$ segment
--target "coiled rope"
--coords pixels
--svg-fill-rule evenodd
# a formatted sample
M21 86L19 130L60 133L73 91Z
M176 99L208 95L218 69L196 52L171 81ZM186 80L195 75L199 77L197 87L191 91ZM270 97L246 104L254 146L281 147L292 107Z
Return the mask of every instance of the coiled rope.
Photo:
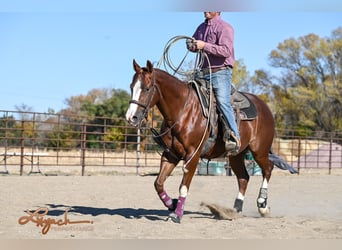
M188 76L190 72L186 70L182 70L181 66L182 66L190 51L186 49L186 52L183 58L178 65L178 66L175 65L171 57L171 49L177 42L181 41L188 40L188 39L193 40L193 38L188 36L175 36L168 41L165 46L164 51L158 63L157 62L157 67L161 67L163 65L165 70L168 71L170 68L173 72L172 73L173 75L178 74L182 76ZM201 50L196 53L196 57L192 71L194 72L200 69L203 64L204 60L207 56L205 52Z

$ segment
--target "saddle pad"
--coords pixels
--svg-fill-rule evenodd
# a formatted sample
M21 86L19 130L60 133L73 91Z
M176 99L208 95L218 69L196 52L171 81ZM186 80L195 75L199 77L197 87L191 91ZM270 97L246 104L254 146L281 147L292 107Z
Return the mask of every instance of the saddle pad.
M257 116L257 110L253 102L242 92L240 92L236 91L232 97L232 105L234 109L235 110L239 109L240 111L240 119L243 120L252 120L256 118ZM240 105L243 103L245 105ZM246 104L247 102L247 106Z

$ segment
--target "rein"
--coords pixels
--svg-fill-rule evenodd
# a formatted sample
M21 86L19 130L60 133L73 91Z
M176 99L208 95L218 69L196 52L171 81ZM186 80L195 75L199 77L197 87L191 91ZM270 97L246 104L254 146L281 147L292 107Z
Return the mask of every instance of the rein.
M186 54L177 67L175 67L173 63L169 54L170 49L174 44L180 40L187 39L192 39L192 37L184 36L175 36L168 41L166 47L165 45L163 56L159 61L157 65L161 65L163 60L165 69L168 67L173 70L173 76L177 73L181 75L186 76L188 72L180 71L181 66L184 62L187 55L189 51L188 50ZM187 165L193 158L198 152L205 139L206 133L208 131L210 122L210 115L209 115L206 124L205 130L204 130L200 141L194 152L191 155L185 162L183 167L183 171L187 173ZM209 69L210 67L210 61L207 54L202 50L197 52L195 65L193 70L194 72L200 70L201 66L202 66L205 59L209 62ZM210 76L209 93L209 108L208 112L210 113L212 112L213 94L211 78ZM161 136L165 135L166 133L172 129L177 122L162 134L160 135L155 135L158 141L162 141L161 143L166 151L170 153L170 150L162 140ZM156 133L155 129L151 128L152 133ZM209 74L212 73L210 68ZM185 104L187 103L186 100ZM185 106L184 105L183 110Z
M163 140L162 137L165 135L175 127L178 122L179 118L180 115L179 115L175 122L162 133L160 135L153 127L153 123L152 126L150 129L153 135L153 139L162 147L163 147L166 152L171 153L172 153L173 157L178 158L180 158L174 154L167 146ZM188 93L186 99L180 112L178 113L181 114L182 114L184 110L188 103L190 92L190 88L188 85Z
M187 165L193 158L197 153L199 149L203 143L205 138L206 132L208 131L209 127L211 114L212 110L213 98L213 93L211 79L210 77L210 84L209 101L208 116L205 129L203 132L201 139L196 149L192 154L188 160L186 160L183 166L183 170L186 174L188 172ZM211 72L210 73L211 75Z
M167 146L161 137L165 135L174 128L177 123L178 123L179 117L178 117L176 121L167 130L160 134L153 128L153 123L151 128L150 129L153 135L153 139L168 153L171 153L173 157L180 159L179 158L179 157L174 154ZM204 130L200 141L194 152L191 155L184 163L183 170L185 172L187 172L187 165L193 158L196 155L204 141L207 130L208 132L210 121L210 116L209 114L206 124L205 130ZM209 108L209 113L210 115L212 109L213 97L212 99L213 94L211 80L210 81L210 93L209 97L210 101ZM188 103L190 92L190 85L188 85L188 95L184 104L181 111L180 110L179 114L182 114L184 110Z

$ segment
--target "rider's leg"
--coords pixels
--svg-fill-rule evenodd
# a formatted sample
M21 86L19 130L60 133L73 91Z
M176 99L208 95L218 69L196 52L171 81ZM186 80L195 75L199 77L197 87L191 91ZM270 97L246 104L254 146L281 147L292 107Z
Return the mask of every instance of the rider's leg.
M232 132L230 133L225 132L224 135L225 136L226 148L228 150L234 150L238 151L240 147L240 137L239 133L235 119L234 111L230 103L231 89L232 69L229 68L222 70L216 72L211 75L211 79L217 103L224 117ZM210 76L206 76L209 78Z

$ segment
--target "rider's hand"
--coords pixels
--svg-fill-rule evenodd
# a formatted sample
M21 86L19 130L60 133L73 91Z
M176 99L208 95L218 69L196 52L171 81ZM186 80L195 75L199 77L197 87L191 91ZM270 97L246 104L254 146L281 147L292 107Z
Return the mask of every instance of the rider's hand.
M190 39L190 38L186 40L187 49L192 52L196 52L197 50L196 44L193 42L196 40L192 39Z
M197 49L200 50L204 49L205 45L205 42L201 40L194 40L194 44L195 44Z

